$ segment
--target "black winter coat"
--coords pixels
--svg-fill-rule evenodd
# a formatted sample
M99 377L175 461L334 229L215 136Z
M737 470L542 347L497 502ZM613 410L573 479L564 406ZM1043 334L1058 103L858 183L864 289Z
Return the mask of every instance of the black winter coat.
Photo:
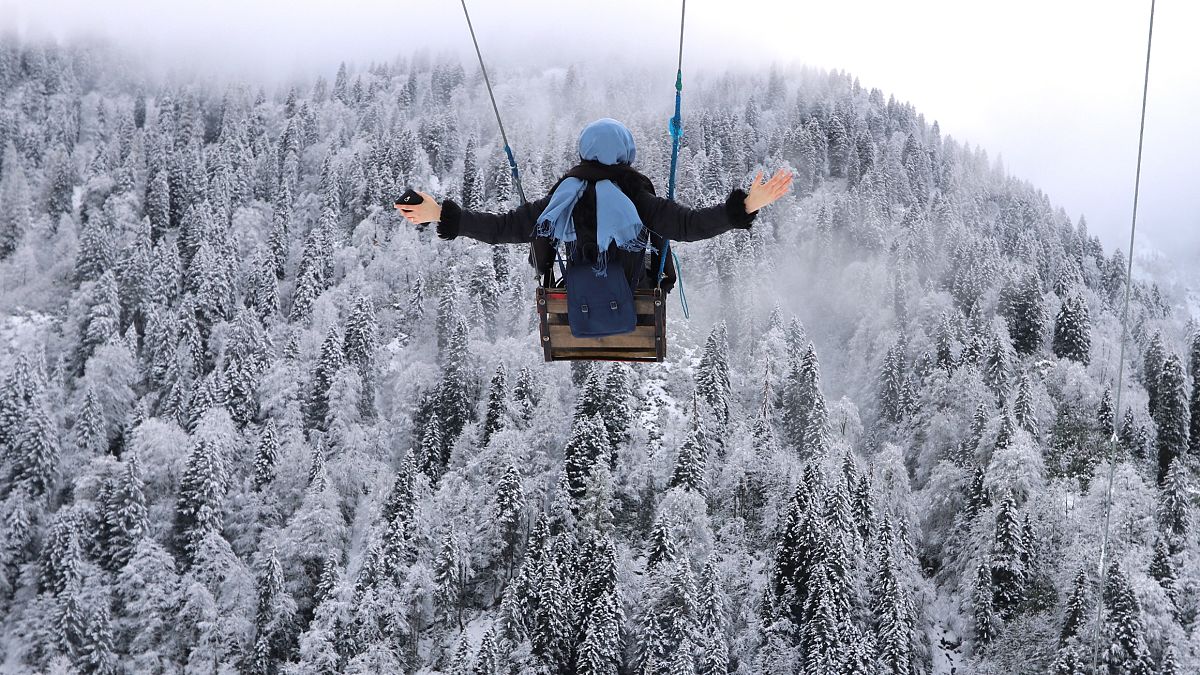
M748 229L758 213L745 213L746 192L734 189L724 203L698 209L692 209L655 195L652 183L643 175L630 167L605 165L585 160L567 173L564 177L577 177L589 182L572 215L580 241L594 243L596 238L595 181L612 179L631 200L650 235L653 248L661 251L663 239L690 242L711 238L733 229ZM443 200L441 220L437 227L439 238L450 239L463 236L491 244L532 243L535 238L536 220L549 204L553 188L546 197L520 206L506 213L496 214L463 210L454 200ZM658 254L652 255L648 268L645 253L620 250L614 245L609 254L610 261L620 260L632 287L652 287L658 268ZM674 282L673 274L662 283L666 291Z

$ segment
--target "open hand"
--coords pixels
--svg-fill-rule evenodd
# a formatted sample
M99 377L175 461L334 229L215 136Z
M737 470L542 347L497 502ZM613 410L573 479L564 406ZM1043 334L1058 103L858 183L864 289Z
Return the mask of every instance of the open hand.
M423 200L420 204L410 205L397 204L395 207L410 223L417 224L423 224L440 220L441 210L440 206L431 195L417 191Z
M790 188L794 175L786 169L780 169L767 181L763 182L763 172L759 171L752 182L745 200L745 209L747 213L752 213L772 203L787 193Z

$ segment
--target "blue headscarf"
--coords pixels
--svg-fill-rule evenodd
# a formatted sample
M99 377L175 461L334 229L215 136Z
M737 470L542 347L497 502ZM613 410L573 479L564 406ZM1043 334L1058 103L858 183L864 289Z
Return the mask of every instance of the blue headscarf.
M645 229L634 204L615 183L609 180L601 180L596 183L596 241L598 252L595 270L598 276L606 275L606 253L613 242L624 251L644 251L647 243L643 236ZM581 160L596 161L606 165L630 165L636 159L636 147L631 133L622 123L609 118L604 118L588 124L580 134L578 145ZM586 189L587 181L569 176L561 182L552 194L549 204L537 219L536 236L548 237L566 243L570 252L577 238L572 213L579 199Z

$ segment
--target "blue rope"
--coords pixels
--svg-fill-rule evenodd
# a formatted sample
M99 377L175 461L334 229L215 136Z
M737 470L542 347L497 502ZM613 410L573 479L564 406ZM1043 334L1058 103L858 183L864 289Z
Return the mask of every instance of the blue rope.
M669 121L669 132L672 138L672 149L667 196L668 200L674 201L679 148L683 132L681 114L681 94L682 84L681 71L677 71L675 105L675 114ZM660 258L660 263L656 279L656 286L661 284L664 273L667 256L672 254L670 239L665 239Z
M669 132L672 138L672 149L667 196L668 200L674 201L677 168L680 143L683 133L683 124L681 115L682 63L685 19L686 15L686 0L682 0L679 48L675 89L675 108L674 115L669 121ZM667 256L671 256L675 264L676 273L680 288L680 298L685 318L690 318L682 282L681 266L678 258L671 249L671 243L669 239L664 239L656 281L656 286L660 286L664 275Z
M506 140L504 146L504 151L507 157L509 163L511 174L521 202L523 205L527 202L520 179L518 167L514 154ZM503 135L503 127L501 126L502 137Z

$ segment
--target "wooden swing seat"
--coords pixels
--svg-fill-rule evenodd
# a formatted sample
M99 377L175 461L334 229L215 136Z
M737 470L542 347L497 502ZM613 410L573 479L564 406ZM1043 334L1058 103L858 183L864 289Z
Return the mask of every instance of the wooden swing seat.
M546 362L582 360L634 362L663 362L666 354L666 321L664 295L661 289L638 289L634 291L637 320L637 325L632 333L595 338L578 338L572 335L568 321L566 288L548 287L543 285L537 288L536 295L541 341Z

